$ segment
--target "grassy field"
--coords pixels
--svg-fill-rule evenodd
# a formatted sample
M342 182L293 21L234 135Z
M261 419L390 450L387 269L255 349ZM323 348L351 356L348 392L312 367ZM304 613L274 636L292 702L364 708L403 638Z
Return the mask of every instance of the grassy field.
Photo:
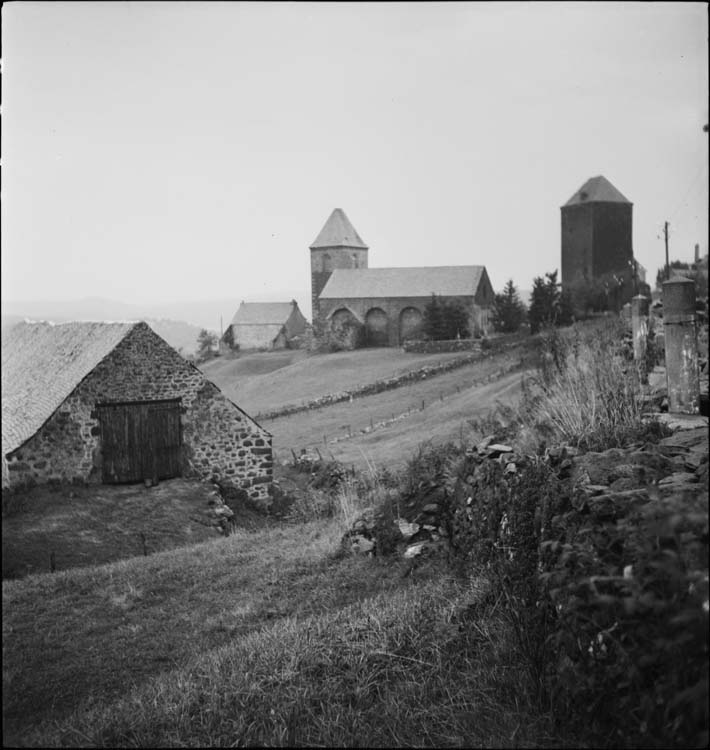
M253 353L234 358L216 358L201 365L203 372L230 398L252 415L317 398L325 394L338 392L404 373L421 367L461 357L461 353L427 354L409 354L395 348L376 348L345 352L309 355L302 350Z
M56 570L97 565L210 540L219 536L218 530L205 524L205 515L213 486L196 480L173 479L147 489L142 484L123 486L37 486L15 497L11 513L4 509L2 523L2 565L3 579L20 577L32 573L47 572L50 568L50 554ZM250 528L262 526L270 522L265 517L246 507L240 507L235 515L235 525Z
M341 559L334 555L343 527L333 521L238 533L217 541L102 566L35 576L3 583L3 658L4 743L40 746L238 746L259 744L484 746L493 747L556 743L546 736L546 717L537 717L525 700L524 674L508 652L501 623L483 618L474 630L457 625L480 595L477 581L454 579L434 560L413 571L407 561L359 557Z
M399 469L422 442L442 442L459 439L470 431L470 421L484 416L500 402L513 407L521 396L521 372L515 371L499 377L500 371L518 363L522 354L516 350L489 357L441 375L388 391L260 423L272 433L276 462L292 461L292 451L316 447L325 455L364 470L371 465ZM397 349L381 348L309 356L302 351L252 353L236 358L217 358L202 365L204 372L230 397L251 414L305 401L411 371L423 366L460 358L461 352L430 355L409 354Z
M487 415L499 402L514 407L520 398L522 373L516 370L500 377L495 374L518 361L516 355L502 354L447 373L392 390L315 410L301 412L285 417L263 421L263 426L272 433L274 450L278 461L292 460L291 449L298 453L302 448L317 447L323 454L365 470L369 463L396 469L401 467L422 442L431 441L441 443L462 438L470 432L470 421Z

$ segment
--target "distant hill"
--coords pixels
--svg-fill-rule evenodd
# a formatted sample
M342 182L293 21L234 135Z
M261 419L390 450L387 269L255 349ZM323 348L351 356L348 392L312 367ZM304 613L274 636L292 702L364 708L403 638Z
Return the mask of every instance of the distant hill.
M242 300L236 298L221 298L181 302L154 304L133 304L97 297L87 297L82 299L62 301L30 300L2 300L2 315L43 320L162 320L183 321L197 327L219 332L220 324L224 329L229 325ZM249 301L290 301L292 295L275 290L269 295L254 295L248 298Z
M176 350L186 357L194 354L197 348L197 338L202 327L179 321L164 319L138 318L145 321L161 337ZM59 316L38 316L34 317L15 315L7 315L3 314L1 318L1 325L3 332L24 319L35 320L51 320L57 323L66 322L70 320L83 319L115 320L117 318L90 317L78 318ZM120 318L125 321L132 318Z

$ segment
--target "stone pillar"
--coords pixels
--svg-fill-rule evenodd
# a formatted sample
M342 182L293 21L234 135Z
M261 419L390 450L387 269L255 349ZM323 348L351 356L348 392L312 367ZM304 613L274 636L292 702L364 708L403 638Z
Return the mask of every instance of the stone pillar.
M632 298L631 303L631 318L634 358L640 370L642 382L646 382L647 378L646 365L646 356L648 329L649 299L642 295L637 295Z
M695 301L695 286L692 280L684 278L676 278L663 283L663 309L666 371L668 391L669 413L698 413L699 377Z

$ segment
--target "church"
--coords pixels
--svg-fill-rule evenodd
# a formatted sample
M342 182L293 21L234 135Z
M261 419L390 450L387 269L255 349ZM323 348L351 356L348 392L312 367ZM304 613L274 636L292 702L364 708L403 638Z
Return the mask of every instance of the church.
M405 341L422 337L423 313L433 293L448 301L456 300L464 305L469 315L469 327L472 335L486 335L490 328L489 318L494 299L494 292L485 267L480 265L382 268L368 268L368 248L341 208L335 208L310 247L312 320L330 335L351 331L361 334L360 341L366 346L401 346Z

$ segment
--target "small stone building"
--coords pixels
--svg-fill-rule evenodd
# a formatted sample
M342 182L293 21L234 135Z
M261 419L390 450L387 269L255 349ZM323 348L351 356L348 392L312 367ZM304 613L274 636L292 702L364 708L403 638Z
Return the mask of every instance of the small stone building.
M341 344L349 347L359 337L366 346L401 346L405 341L421 337L424 309L434 293L445 300L461 302L469 312L469 327L472 334L486 335L490 328L489 318L495 295L485 267L478 265L389 268L368 268L368 249L342 209L336 207L311 247L311 275L313 320L319 322L328 336L342 339Z
M242 302L230 325L233 343L241 349L281 349L289 347L292 340L304 335L307 322L300 310L296 301L289 302L263 303L250 303Z
M608 279L621 306L634 295L634 272L632 242L632 203L602 175L588 179L561 209L561 281L563 288L568 288L581 281L590 281L604 277Z
M2 488L54 481L125 483L185 476L216 480L246 492L253 500L267 500L272 478L272 436L230 400L193 365L185 360L145 323L75 322L55 325L50 323L19 323L2 335Z

